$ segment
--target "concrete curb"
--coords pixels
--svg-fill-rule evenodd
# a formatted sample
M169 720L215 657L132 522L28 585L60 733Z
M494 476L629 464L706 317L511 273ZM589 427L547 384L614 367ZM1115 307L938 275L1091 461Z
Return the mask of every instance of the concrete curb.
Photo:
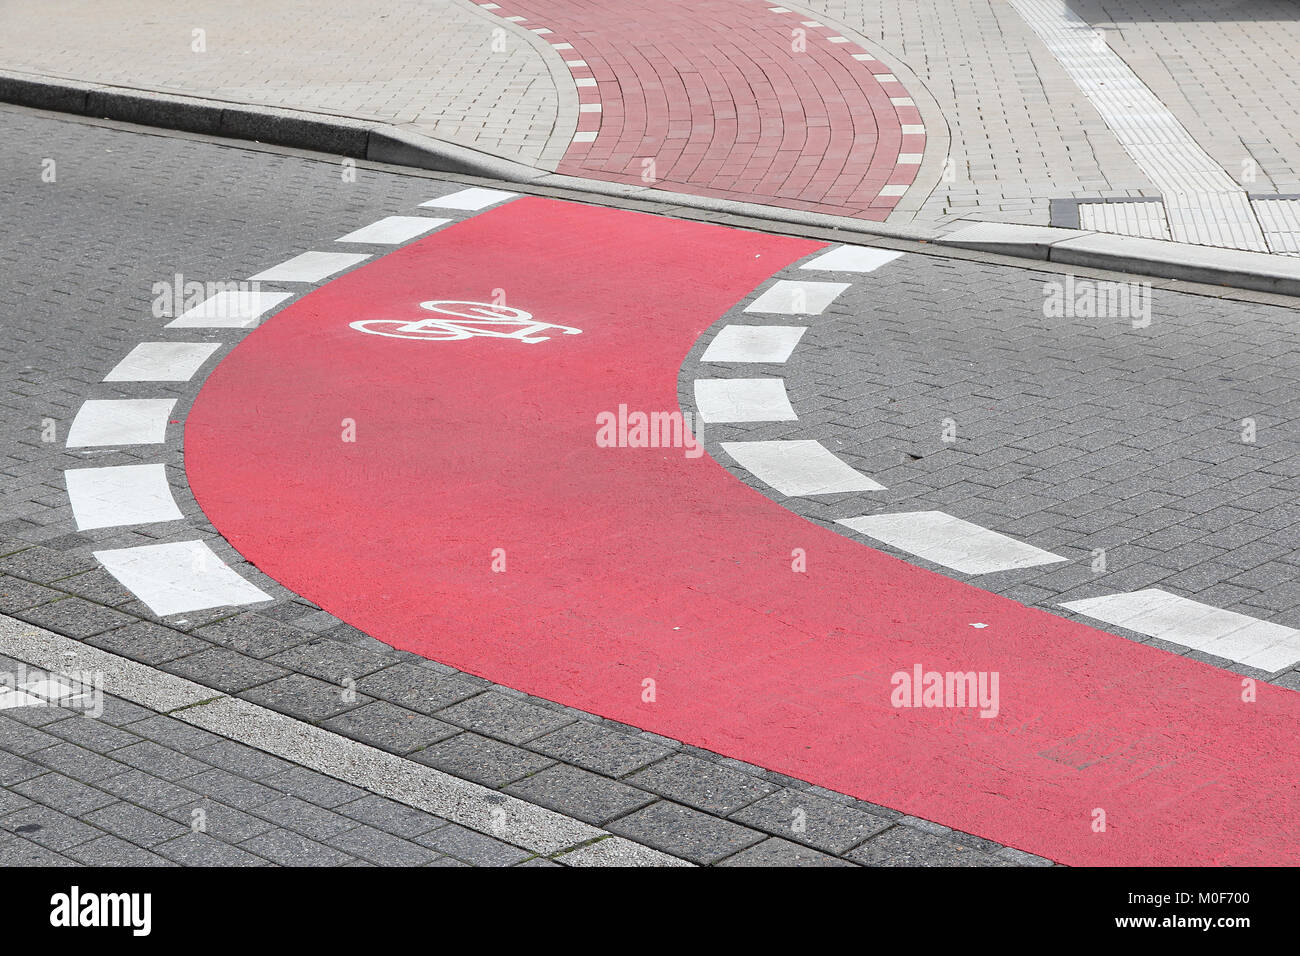
M268 107L0 70L0 102L41 109L202 134L249 140L375 162L489 179L506 183L564 188L599 197L626 199L840 232L845 236L909 240L1072 265L1300 297L1300 257L1290 257L1043 226L959 221L956 229L895 225L661 190L648 186L614 183L558 174L459 145L410 132L381 121Z
M1048 261L1061 264L1112 270L1300 297L1300 258L1064 228L981 222L967 225L934 240L937 244Z

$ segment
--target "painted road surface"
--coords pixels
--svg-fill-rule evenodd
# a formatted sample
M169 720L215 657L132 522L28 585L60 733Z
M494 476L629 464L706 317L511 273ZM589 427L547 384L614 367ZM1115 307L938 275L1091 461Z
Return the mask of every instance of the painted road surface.
M1300 696L1261 682L1244 704L1242 677L1022 605L912 565L791 514L689 448L608 448L596 441L601 412L676 410L679 365L702 332L773 273L825 247L821 243L527 197L502 205L367 263L292 304L246 338L209 377L186 424L186 465L196 497L219 531L265 572L347 622L389 643L506 685L1071 864L1293 864L1300 859ZM894 674L927 671L999 674L997 716L968 707L894 707ZM475 322L421 302L491 302L503 294L508 307L560 328ZM806 572L791 570L796 548L806 553Z

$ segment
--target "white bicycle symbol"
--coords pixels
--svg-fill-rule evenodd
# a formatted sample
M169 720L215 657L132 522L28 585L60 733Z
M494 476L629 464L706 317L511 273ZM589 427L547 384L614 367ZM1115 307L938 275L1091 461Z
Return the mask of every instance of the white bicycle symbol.
M421 308L452 318L430 318L412 321L375 319L352 322L350 327L359 331L388 337L440 341L454 341L475 337L508 338L531 344L545 341L550 337L538 334L553 329L567 335L582 334L580 329L534 320L531 313L508 306L458 300L433 300L420 303Z

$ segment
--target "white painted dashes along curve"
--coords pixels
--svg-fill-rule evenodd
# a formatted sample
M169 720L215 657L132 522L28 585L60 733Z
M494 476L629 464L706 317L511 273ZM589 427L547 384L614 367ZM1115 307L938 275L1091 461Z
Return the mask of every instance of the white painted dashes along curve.
M223 607L241 606L272 600L270 596L229 567L204 540L195 540L94 551L101 565L159 617ZM63 474L77 530L147 525L184 520L168 481L166 464L160 463L67 469ZM164 444L177 400L173 398L89 399L83 403L69 428L65 443L68 449L101 449ZM225 346L223 342L150 341L137 344L103 379L108 383L189 382ZM248 330L300 292L229 288L240 283L222 283L225 287L175 317L163 327L170 330ZM248 283L318 285L373 257L369 252L307 251L248 277ZM391 215L340 236L337 243L395 246L412 241L457 220L423 215ZM423 208L473 213L515 197L514 193L472 186L418 205Z
M1215 608L1155 588L1063 603L1065 610L1273 674L1300 662L1300 630ZM859 535L936 565L974 576L1062 562L1069 559L937 510L846 516L835 521ZM816 441L791 438L765 441L723 441L720 446L740 467L785 497L804 497L888 490L884 486L853 468ZM704 423L777 422L798 421L782 378L694 380L697 411ZM805 337L808 326L758 326L726 324L715 333L700 358L701 364L785 364ZM851 283L777 279L742 311L753 314L820 316ZM846 273L869 273L901 257L901 252L844 244L814 257L798 268Z

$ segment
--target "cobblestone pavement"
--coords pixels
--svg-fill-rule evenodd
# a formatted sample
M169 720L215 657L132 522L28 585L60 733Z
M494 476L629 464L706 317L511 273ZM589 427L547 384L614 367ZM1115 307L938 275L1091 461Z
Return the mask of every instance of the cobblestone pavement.
M353 183L340 164L177 136L150 135L3 108L4 169L13 171L0 196L5 221L21 223L0 248L0 271L10 295L3 316L7 353L2 375L5 495L0 510L0 612L252 702L701 864L837 863L990 865L1043 864L1042 859L925 821L513 691L381 644L280 587L245 562L207 524L184 483L179 428L148 457L166 462L184 520L122 529L76 531L63 485L63 469L139 462L134 452L64 449L67 425L85 398L123 396L129 391L101 379L135 343L158 335L154 285L182 276L203 281L241 276L384 215L460 188L458 183L359 169ZM198 538L206 539L221 558L275 599L248 610L223 609L159 619L97 565L92 549ZM196 383L133 385L129 394L176 397L179 419L197 391ZM40 753L59 744L41 740L29 752L12 754L24 773L43 774ZM317 809L302 808L299 838ZM42 181L49 159L55 160L56 182ZM132 744L114 736L106 756ZM19 711L8 711L5 720L27 726ZM56 440L41 440L53 420ZM463 862L481 861L434 847ZM44 813L21 803L12 812ZM14 834L32 843L37 830ZM354 681L355 698L340 693Z

